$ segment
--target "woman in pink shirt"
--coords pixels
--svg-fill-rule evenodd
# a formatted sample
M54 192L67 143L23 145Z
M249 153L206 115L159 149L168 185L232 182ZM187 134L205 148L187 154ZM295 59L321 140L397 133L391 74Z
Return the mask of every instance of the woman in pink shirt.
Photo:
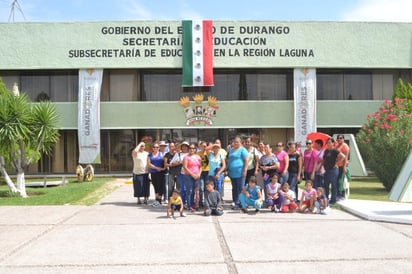
M282 142L278 142L274 153L276 156L279 162L279 167L277 171L280 174L279 181L282 184L288 181L288 176L289 160L288 153L284 150L284 146Z
M313 171L316 161L317 161L319 152L315 149L313 148L311 140L307 140L306 143L306 149L304 152L304 159L303 157L304 165L304 179L307 180L312 180L311 175Z
M199 182L201 175L202 170L201 165L201 158L196 152L196 145L192 143L189 147L189 153L183 160L184 180L186 191L187 205L190 211L195 212L194 205L194 201L195 187Z

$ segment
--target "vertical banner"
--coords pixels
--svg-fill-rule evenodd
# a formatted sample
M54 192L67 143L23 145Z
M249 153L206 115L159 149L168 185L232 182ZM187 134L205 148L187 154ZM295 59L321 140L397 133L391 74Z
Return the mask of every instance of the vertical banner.
M300 142L304 143L306 139L306 136L308 133L317 131L316 118L316 69L300 68L302 69L294 69L294 122L295 134L294 139L296 142Z
M100 95L103 73L102 69L97 70L91 69L86 70L79 70L79 85L78 108L78 130L79 152L79 164L91 164L101 164L100 152L101 148L100 143Z
M182 21L182 31L183 29L182 38L183 42L182 49L183 53L182 62L182 70L183 74L182 81L182 86L214 86L213 71L213 21L209 20L195 20L193 21Z

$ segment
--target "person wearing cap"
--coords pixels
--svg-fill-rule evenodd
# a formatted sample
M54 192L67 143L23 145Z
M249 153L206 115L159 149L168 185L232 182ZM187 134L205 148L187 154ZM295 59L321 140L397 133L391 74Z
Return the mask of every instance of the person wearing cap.
M165 154L164 159L164 166L167 168L168 172L168 176L166 176L166 192L167 198L170 198L174 189L177 188L177 178L181 171L181 162L179 161L172 162L173 159L177 153L176 146L174 142L170 142L168 146L169 147L169 151Z
M263 196L260 188L257 184L257 180L255 176L251 176L251 177L247 185L243 188L241 194L240 192L239 198L241 205L241 213L246 213L248 208L248 206L250 206L254 207L256 212L259 212L262 207L263 203Z
M186 190L184 180L184 172L182 162L183 164L183 160L189 153L189 143L185 141L184 141L178 146L179 150L175 155L171 161L171 163L175 163L180 167L180 171L178 176L177 177L176 184L177 182L176 188L180 190L180 194L182 198L183 202L183 203L186 207Z
M226 168L226 162L224 157L220 151L221 147L220 143L217 142L212 145L212 150L209 154L209 165L208 180L213 182L215 190L218 191L221 197L223 196L223 188L222 188L224 180L224 172Z
M159 151L164 158L164 156L169 150L168 145L165 141L164 141L160 141L159 144Z

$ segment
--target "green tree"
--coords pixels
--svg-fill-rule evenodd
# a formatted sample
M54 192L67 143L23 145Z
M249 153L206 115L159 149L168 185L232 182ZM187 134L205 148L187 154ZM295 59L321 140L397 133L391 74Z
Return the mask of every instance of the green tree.
M47 101L36 103L31 103L26 94L18 95L13 95L6 87L0 77L0 171L10 188L11 192L27 197L25 186L25 171L30 164L37 162L40 158L42 153L48 154L53 150L55 143L59 140L59 135L57 127L57 115L55 107L51 102ZM16 183L14 184L7 172L6 165L14 168L17 173Z
M405 84L402 80L403 79L399 79L396 87L395 88L394 93L392 99L393 101L395 98L399 98L406 99L407 101L407 111L410 113L412 113L412 84L408 83L409 84Z
M365 159L367 166L372 169L388 191L391 189L412 147L412 84L405 85L400 79L394 91L394 96L402 96L402 98L398 97L394 97L392 102L387 100L383 103L379 110L372 114L368 115L366 123L362 127L357 136L357 140L360 149Z

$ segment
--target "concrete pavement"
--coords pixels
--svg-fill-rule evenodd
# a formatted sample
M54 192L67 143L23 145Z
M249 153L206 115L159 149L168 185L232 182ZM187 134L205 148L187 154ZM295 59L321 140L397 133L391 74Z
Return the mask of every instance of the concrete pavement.
M132 196L132 186L121 180L112 183L120 185L118 189L93 206L66 206L0 207L0 273L188 273L321 273L339 272L344 273L412 273L412 226L398 223L372 222L343 211L332 209L330 215L302 214L285 214L268 212L243 214L227 209L221 217L204 217L200 212L188 213L186 218L166 219L165 206L156 208L146 205L136 205L136 200ZM225 184L225 199L230 199L230 184ZM351 200L340 203L349 208ZM375 207L375 214L380 211Z

